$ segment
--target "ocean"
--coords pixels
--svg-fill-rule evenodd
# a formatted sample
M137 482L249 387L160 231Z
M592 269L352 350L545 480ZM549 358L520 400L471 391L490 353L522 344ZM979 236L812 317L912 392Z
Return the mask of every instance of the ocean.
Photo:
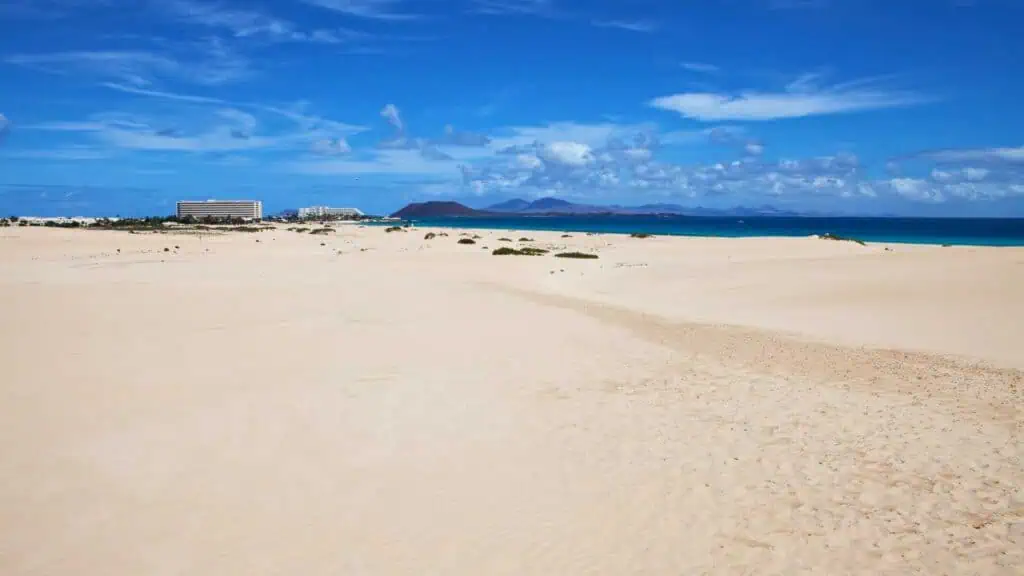
M995 246L1024 246L1024 219L891 218L857 217L701 217L666 215L602 215L536 216L508 215L481 217L453 217L412 220L416 225L436 227L607 233L727 237L803 237L828 233L870 242Z

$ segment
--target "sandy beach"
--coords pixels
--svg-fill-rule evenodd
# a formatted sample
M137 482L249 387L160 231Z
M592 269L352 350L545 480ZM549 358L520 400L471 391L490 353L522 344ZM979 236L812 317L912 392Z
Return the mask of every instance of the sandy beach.
M656 238L536 232L413 229L389 234L382 228L338 225L333 233L313 236L280 228L256 233L158 234L14 227L0 229L0 574L12 576L223 574L267 575L698 574L1020 574L1024 561L1024 403L1024 249L859 244L810 238ZM548 248L543 256L492 256L500 246ZM593 261L555 258L563 250L598 254ZM457 244L461 234L478 234L474 245Z

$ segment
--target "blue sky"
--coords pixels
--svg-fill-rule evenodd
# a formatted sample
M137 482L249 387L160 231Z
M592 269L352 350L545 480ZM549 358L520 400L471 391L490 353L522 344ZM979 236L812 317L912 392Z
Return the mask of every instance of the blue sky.
M671 202L694 206L761 206L850 214L1024 216L1024 34L1024 0L263 0L5 0L0 6L0 214L170 214L175 199L262 198L267 212L313 204L352 205L381 214L413 201L454 198L476 207L512 197L556 196L579 202L632 204Z

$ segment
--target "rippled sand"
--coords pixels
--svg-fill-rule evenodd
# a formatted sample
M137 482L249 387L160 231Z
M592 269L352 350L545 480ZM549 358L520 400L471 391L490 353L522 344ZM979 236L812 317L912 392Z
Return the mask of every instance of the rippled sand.
M1021 451L1024 350L1024 250L868 245L810 239L702 239L485 231L475 246L456 245L460 230L426 241L423 233L343 226L327 238L281 231L203 237L13 228L0 230L0 575L214 574L1019 574L1024 562L1024 470ZM599 260L490 256L490 250L524 235L541 247L597 252Z

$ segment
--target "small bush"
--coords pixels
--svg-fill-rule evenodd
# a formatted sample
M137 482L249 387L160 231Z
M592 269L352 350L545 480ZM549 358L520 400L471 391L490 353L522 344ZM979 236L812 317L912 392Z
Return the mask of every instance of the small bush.
M517 240L520 242L530 242L535 241L531 238L525 237L521 237Z
M838 241L847 241L856 243L862 246L866 245L864 241L855 238L847 237L840 236L832 233L825 233L819 237L820 239Z
M526 247L527 248L517 249L506 247L502 247L493 251L492 254L498 256L506 255L527 256L539 256L547 253L548 251L543 249Z
M479 235L474 234L473 236L472 234L472 239L477 240L483 238Z
M597 259L598 255L594 254L578 252L566 252L557 254L554 256L561 258L586 259Z
M310 235L322 235L335 232L333 228L323 227L325 228L314 229L310 231Z
M440 234L439 232L439 236L444 237L448 237L449 235L449 234L445 232L441 232Z
M386 228L385 232L389 233L396 232L404 232L405 230L400 226L393 226Z
M651 234L645 233L634 233L629 236L632 238L651 238L652 236Z
M503 237L498 239L498 240L502 242L512 242L511 238Z
M564 234L560 237L563 238L570 238L573 237L569 234Z
M458 240L458 244L476 244L475 240L474 240L470 238L461 238Z
M429 240L433 239L437 236L436 234L432 232L428 232L424 237L425 240Z
M170 249L168 247L164 247L163 251L166 252L170 252Z

